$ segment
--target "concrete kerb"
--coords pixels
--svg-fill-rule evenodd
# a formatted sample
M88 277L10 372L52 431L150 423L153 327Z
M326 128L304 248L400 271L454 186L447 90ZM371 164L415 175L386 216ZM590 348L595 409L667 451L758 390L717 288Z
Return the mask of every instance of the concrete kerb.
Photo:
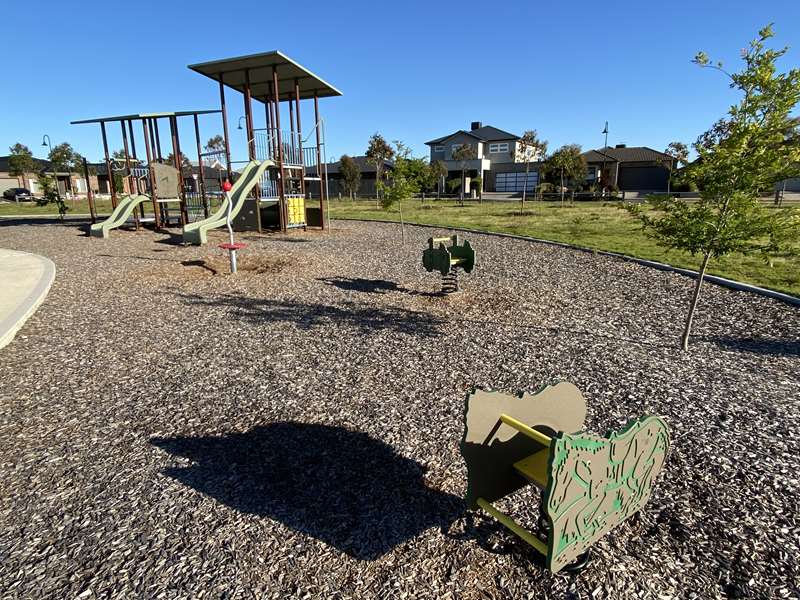
M417 223L406 221L406 225L433 229L446 230L502 237L556 246L599 255L613 257L619 259L664 271L677 273L693 278L697 278L698 272L692 270L680 268L664 263L634 257L620 253L598 250L556 241L500 232L490 232L467 228L442 226ZM734 290L749 292L781 301L796 306L800 306L800 297L795 296L713 275L706 275L704 280ZM375 222L399 225L399 222L387 220L339 218L333 220L348 221Z
M50 259L31 253L5 249L0 249L0 278L4 283L3 289L0 293L0 349L9 344L26 321L34 313L45 298L55 277L55 265Z

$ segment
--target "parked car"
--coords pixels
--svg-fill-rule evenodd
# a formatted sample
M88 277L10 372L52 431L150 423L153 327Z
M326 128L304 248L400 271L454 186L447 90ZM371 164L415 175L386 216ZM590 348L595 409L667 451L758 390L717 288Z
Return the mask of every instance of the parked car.
M23 188L11 188L4 191L3 194L4 199L12 201L31 201L33 197L29 189Z

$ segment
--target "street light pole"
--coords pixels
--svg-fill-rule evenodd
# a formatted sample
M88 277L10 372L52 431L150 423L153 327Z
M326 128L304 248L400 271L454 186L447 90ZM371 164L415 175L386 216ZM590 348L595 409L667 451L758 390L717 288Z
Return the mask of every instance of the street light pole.
M52 155L52 147L50 137L48 134L43 135L42 147L49 147L49 153L48 158L50 161L53 168L54 177L57 197L60 201L60 194L56 169L51 157Z
M605 156L606 158L605 150L609 147L607 142L608 138L608 121L606 121L604 129L602 132L605 137L604 139L603 156L600 181L601 185L601 193L604 197L605 192L605 188L603 184L603 180L605 173Z

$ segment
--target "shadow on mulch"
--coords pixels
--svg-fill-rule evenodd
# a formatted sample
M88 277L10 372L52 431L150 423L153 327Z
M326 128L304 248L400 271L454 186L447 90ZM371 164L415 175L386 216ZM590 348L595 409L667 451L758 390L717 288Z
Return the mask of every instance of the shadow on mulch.
M721 346L726 349L765 355L771 355L800 356L800 340L793 341L789 340L772 339L740 338L724 336L707 336L699 339Z
M408 294L414 296L420 296L433 298L446 297L448 295L441 291L433 292L420 291L407 288L400 285L395 282L386 280L357 278L333 277L327 278L318 278L317 281L333 286L345 291L351 291L369 293L384 294L390 292L399 292Z
M247 432L217 437L152 438L150 443L173 455L188 458L193 466L167 468L165 474L243 513L269 517L297 531L311 536L357 559L374 560L427 529L436 526L444 530L463 513L464 506L461 498L426 487L423 478L424 468L417 462L399 455L388 445L363 433L325 425L282 422L254 428Z
M429 314L393 307L379 308L348 302L335 306L297 302L285 302L267 299L257 299L226 295L211 298L179 293L178 295L188 304L193 305L230 307L234 309L234 315L256 324L274 321L293 323L303 330L332 324L338 324L356 328L362 333L385 330L424 337L435 337L442 334L441 327L447 320Z
M386 280L358 278L328 277L330 278L318 278L319 281L346 291L352 291L382 294L388 292L397 291L404 292L408 290L395 282Z

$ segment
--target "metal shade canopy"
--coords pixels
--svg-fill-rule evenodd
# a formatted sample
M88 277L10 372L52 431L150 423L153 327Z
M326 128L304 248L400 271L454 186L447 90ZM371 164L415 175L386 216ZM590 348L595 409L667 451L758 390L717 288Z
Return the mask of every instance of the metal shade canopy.
M249 75L250 92L253 98L263 101L272 94L273 68L276 70L280 100L295 99L295 81L298 86L300 99L307 99L338 96L343 95L340 91L310 71L278 51L268 52L189 65L190 69L208 77L242 93L246 92L246 82Z
M73 121L69 124L103 123L108 122L148 119L152 119L189 116L221 113L221 110L198 110L196 111L162 112L150 113L142 113L116 116L104 117Z

